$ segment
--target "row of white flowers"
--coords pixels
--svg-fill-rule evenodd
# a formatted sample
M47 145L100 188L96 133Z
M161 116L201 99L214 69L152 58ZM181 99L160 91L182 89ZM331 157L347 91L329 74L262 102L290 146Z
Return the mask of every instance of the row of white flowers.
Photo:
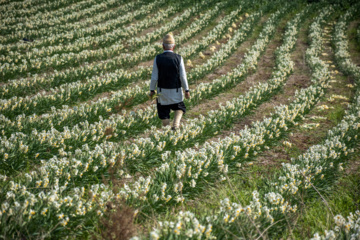
M58 54L41 58L34 58L30 55L28 59L22 59L19 64L11 63L5 63L0 66L2 70L2 74L5 79L15 76L23 76L29 73L37 72L41 69L46 69L49 67L56 69L62 69L70 66L75 67L79 66L83 62L91 61L108 60L109 58L116 57L120 66L130 62L128 61L124 62L124 59L131 56L131 54L125 53L118 56L123 50L124 46L131 48L139 46L143 44L148 44L162 36L166 32L170 31L186 21L188 21L192 14L196 14L201 10L201 6L186 9L180 16L176 17L166 24L154 31L142 36L142 39L134 38L124 42L122 40L114 42L111 46L94 50L86 50L76 53L72 52L68 53ZM146 27L150 24L156 24L163 21L168 16L177 12L180 5L177 6L179 7L173 6L163 12L159 12L149 21L148 19L144 20ZM115 30L127 36L131 36L131 34L135 34L143 28L129 27L130 31L128 32L121 30ZM105 39L118 39L118 36L111 36L108 34L102 38ZM203 8L206 4L202 4ZM105 43L97 43L101 45Z
M42 4L44 0L35 0L21 1L17 1L1 0L0 3L0 10L5 11L16 11L16 9L26 8L30 6L36 6Z
M155 47L150 45L143 48L136 54L122 54L114 59L119 66L124 65L125 63L129 64L134 62L135 63L139 62L142 58L144 54L142 53L146 52L145 57L152 56L159 50L159 47ZM167 24L162 27L157 31L150 33L146 35L150 38L149 41L159 37L164 33L174 28L179 25L185 21L193 14L199 9L195 7L188 10L186 10L185 13L178 17L177 17ZM75 56L71 57L67 56L67 58L81 60L82 56L86 58L89 57L97 59L100 58L105 57L105 58L114 53L118 53L111 47L106 49L102 49L98 51L90 51L90 55L83 55L69 54ZM193 29L187 28L188 30L185 37L188 37L190 31L190 35L194 33ZM205 18L212 17L215 13L214 11L210 11ZM34 63L39 66L44 62ZM197 24L204 21L196 21L196 25ZM201 30L201 27L196 30ZM5 87L7 92L8 88ZM159 21L163 18L161 17ZM80 57L75 57L79 55ZM119 47L122 49L122 46ZM72 64L79 65L74 63Z
M45 33L42 37L62 31L66 30L70 31L76 26L85 26L92 22L94 24L116 17L116 14L123 14L131 10L140 5L141 1L134 1L130 3L126 4L119 1L112 0L102 1L93 0L85 2L87 4L82 4L81 8L73 9L73 12L59 16L54 16L49 13L50 17L43 18L44 14L31 19L26 19L25 24L17 19L13 19L16 24L12 25L0 26L0 31L4 33L3 35L12 34L17 31L21 32L23 36L26 36L30 38L35 38L41 35L31 35L31 31L35 29L37 30L46 28L49 29L49 32L42 31ZM71 23L85 18L87 19L76 25ZM27 24L26 25L26 21L31 21L31 25ZM54 28L53 25L57 25L58 29ZM115 9L112 11L106 11L113 8ZM10 20L6 19L8 21Z
M36 128L43 129L50 129L52 126L56 128L65 126L72 124L77 123L79 118L94 119L98 119L99 115L104 115L113 108L118 105L120 101L131 97L131 94L137 94L130 89L127 91L122 90L115 92L113 92L111 97L107 98L101 98L91 104L85 103L79 105L73 108L69 108L66 104L62 109L57 109L52 108L51 113L39 116L35 115L27 116L23 114L16 117L16 120L12 121L5 116L1 114L1 121L7 126L7 130L12 130L9 132L23 131L27 131L26 129ZM208 35L202 38L197 44L191 45L192 51L186 51L187 54L191 54L204 48L213 42L221 36L240 14L241 10L235 10L223 18L214 29L210 31ZM137 119L140 118L141 120L146 122L146 116L135 114ZM129 73L126 75L126 79L130 79L132 75L139 76L135 73ZM108 75L104 74L103 76L111 82L115 82L109 78ZM133 114L123 114L128 116L126 119L132 119ZM109 73L111 74L118 74L119 72ZM151 71L150 67L147 71ZM193 47L195 45L198 47ZM187 48L182 49L186 50Z
M59 157L55 157L47 161L42 161L42 165L35 170L22 176L18 181L10 181L6 189L6 200L2 206L2 220L6 219L6 221L1 221L0 225L15 221L15 214L23 216L22 227L26 229L36 224L35 220L43 222L46 230L46 228L50 229L58 223L62 226L67 225L73 226L78 223L80 214L83 214L82 218L91 216L93 206L87 202L84 204L77 203L78 197L80 189L83 195L86 188L79 186L73 187L72 182L83 185L92 180L95 175L99 177L106 172L106 168L113 166L117 163L121 166L123 161L131 159L130 154L132 153L134 161L143 154L140 153L145 151L144 146L146 141L142 141L142 145L133 144L134 148L126 151L119 149L118 145L106 142L91 150L85 145L74 153L66 152L62 149ZM60 195L53 192L50 197L42 188L53 188L62 190ZM4 232L11 233L12 228L8 227L3 230ZM49 218L55 221L50 224L45 223ZM38 194L34 195L32 189L37 189ZM96 193L91 187L91 197ZM274 32L272 28L268 28L269 34ZM161 148L153 143L153 149ZM105 190L106 196L113 196ZM56 199L56 202L48 201L50 199ZM22 196L30 196L32 201L27 198ZM269 21L268 27L274 22ZM97 195L103 196L103 193ZM82 208L78 209L80 204ZM266 38L265 34L262 38ZM102 214L101 210L98 214ZM25 204L28 202L32 204Z
M66 84L57 89L52 89L53 94L43 93L39 93L32 97L26 97L24 98L16 96L8 100L2 100L1 107L2 107L1 111L9 117L14 116L21 112L26 114L38 111L44 109L49 110L47 106L50 105L55 106L53 105L61 106L61 104L67 101L71 98L75 99L79 96L90 87L92 90L94 86L94 81L89 81L88 83L84 83L78 82L71 84ZM138 72L137 76L142 75L149 72L149 68L145 68ZM123 76L129 79L133 78L132 75L125 72ZM107 84L111 85L113 83L108 79L101 79ZM185 37L190 37L187 30L183 31ZM147 90L143 86L143 93L146 94ZM194 29L187 28L192 34ZM201 19L195 23L203 23L202 19ZM226 55L222 57L223 59L229 57ZM87 92L89 97L90 97L92 93ZM95 84L97 81L98 77L95 77ZM217 66L215 64L211 67L215 68ZM217 55L216 58L221 58L221 56ZM225 48L229 45L227 44L222 48ZM180 35L181 39L185 39L181 37L184 35ZM190 76L189 79L195 79ZM138 91L135 86L135 91ZM191 49L196 50L195 47ZM201 66L207 66L206 64ZM199 31L201 28L198 28ZM103 83L100 83L101 86ZM242 29L238 30L241 31Z
M47 37L46 33L43 33L42 39L36 39L30 43L23 43L22 40L15 44L8 44L4 45L0 44L0 54L1 52L0 61L3 63L10 63L18 64L22 62L22 59L29 59L28 56L35 58L53 55L56 54L68 52L79 52L84 49L94 46L101 40L100 36L106 34L105 33L98 36L92 36L77 38L71 34L71 29L82 29L88 25L97 26L96 22L102 22L107 19L109 20L113 18L119 18L119 15L122 16L123 22L112 25L115 28L123 27L124 24L130 22L135 16L129 12L137 2L132 2L116 9L116 11L106 11L80 22L71 23L62 25L62 27L57 26L57 31L62 30L66 32L59 38L53 37ZM141 7L146 9L146 5ZM142 12L138 11L139 15ZM122 14L126 12L128 14ZM96 32L92 33L96 35Z
M19 3L13 2L5 7L6 11L1 11L0 19L12 19L12 22L5 22L8 24L15 23L19 21L25 21L29 17L33 16L33 18L39 17L43 11L49 10L52 14L60 16L72 10L72 7L76 8L79 5L83 5L87 1L71 0L61 0L59 1L33 5L32 7L28 7L26 3L24 8L18 6ZM71 3L75 3L73 7ZM28 3L31 4L31 1Z
M132 144L132 148L127 146L127 152L115 143L105 142L96 146L92 151L86 144L74 152L63 149L59 150L59 155L48 160L42 160L40 165L33 170L9 179L5 176L1 175L0 180L7 180L0 193L2 201L0 217L0 233L5 234L8 236L16 230L23 229L39 232L47 231L54 228L58 229L67 226L74 230L74 226L81 225L84 219L94 219L108 209L103 205L115 195L104 185L93 184L99 182L100 178L109 175L108 169L114 167L121 172L116 173L116 177L129 177L124 175L122 170L125 158L135 160L145 152L151 152L151 149L145 149L145 146L150 146L154 150L162 147L144 141L140 141L136 144ZM120 194L115 197L120 199ZM39 221L42 223L40 228Z
M126 80L128 81L142 75L144 79L149 76L149 68L145 68L138 71L133 74L122 71L123 74L114 78L114 74L107 74L111 77L104 78L96 76L84 83L80 81L73 83L65 84L57 88L51 90L50 94L45 92L39 93L34 96L24 98L16 96L8 100L2 99L2 112L9 117L22 113L29 114L27 113L38 112L44 109L50 110L48 108L49 104L54 107L60 106L64 103L68 104L75 101L80 97L84 99L92 97L95 93L99 93L105 91L110 90L108 86L113 86L113 88L120 84L119 80ZM190 37L202 29L201 27L195 28L190 28L204 23L204 19L201 18L180 34L180 39L185 39ZM205 20L206 19L213 16L217 11L211 11L209 15L204 15ZM153 56L157 52L155 47L153 47L152 51L145 51ZM127 58L123 57L124 61L131 61L132 58ZM11 104L11 113L5 109L10 109ZM138 55L133 55L135 59ZM137 57L141 58L141 55Z
M346 12L340 19L337 23L335 27L333 42L335 46L335 59L336 57L338 67L344 72L349 75L352 75L356 80L360 79L360 73L359 68L351 59L350 54L348 50L348 41L347 34L346 30L348 22L355 18L359 12L359 9L353 7ZM358 6L358 4L354 6Z
M254 223L262 230L267 228L276 216L281 217L282 213L287 212L296 211L297 207L296 205L291 206L291 202L297 198L297 193L309 188L311 183L315 185L323 183L327 180L323 178L331 178L334 172L341 168L341 158L354 150L350 148L357 142L351 139L357 139L358 130L360 126L360 97L358 96L354 103L347 113L341 123L330 131L324 144L312 146L307 152L292 160L292 164L283 164L284 171L277 181L272 183L274 191L262 194L262 199L257 191L252 192L254 200L247 206L243 208L241 204L234 203L230 203L228 198L221 202L222 206L217 214L213 217L208 217L202 222L198 220L193 214L181 212L176 222L166 222L160 224L160 228L150 233L150 237L154 239L170 237L186 236L191 237L196 233L195 237L202 238L210 237L206 231L218 230L217 234L221 234L226 224L234 222L236 219L243 220L243 223L248 219L258 220ZM317 39L321 39L321 33L320 22L330 14L332 10L328 8L319 15L315 22L311 27L311 36ZM359 227L358 216L351 215L348 219L347 226L345 219L338 215L336 219L342 227L358 231ZM311 45L312 51L307 52L317 54L312 57L317 57L322 45L317 41L312 42L318 46ZM336 236L329 231L323 239L331 239ZM196 230L190 223L196 220L198 224ZM316 68L314 74L323 70L320 68ZM309 62L310 65L314 67L314 63ZM309 61L315 59L308 57ZM271 219L270 223L265 218ZM320 239L317 234L315 239ZM245 218L239 219L241 216L245 216ZM354 239L358 236L353 234ZM202 227L204 231L200 231Z
M86 26L89 24L82 25L82 22L76 22L71 25L78 25L72 30L70 29L64 33L59 32L58 34L54 34L38 39L30 44L24 44L21 40L10 44L0 45L0 52L6 55L13 52L17 53L26 50L38 51L42 52L43 47L50 46L58 47L62 46L66 47L66 45L70 44L70 50L76 46L81 49L82 49L81 43L86 45L83 47L90 47L85 43L93 38L101 40L100 36L110 31L113 31L121 27L123 31L123 24L133 22L137 17L145 16L158 9L163 2L163 0L159 0L152 3L143 5L139 8L129 12L115 16L115 18L94 25ZM144 19L134 25L138 24L151 23L151 19ZM39 30L33 30L32 34L36 34ZM97 41L91 41L94 45ZM6 38L2 41L6 42Z
M333 218L336 225L333 229L334 230L325 230L325 232L322 236L318 233L314 234L313 238L310 239L313 240L324 240L341 239L345 239L356 240L360 238L360 211L358 210L354 212L356 213L350 213L346 218L339 214L335 216Z
M36 76L35 78L24 80L26 79L13 80L8 83L3 85L0 90L2 97L20 96L25 94L34 93L35 90L41 87L43 89L48 89L55 86L54 80L46 79L46 77L40 77ZM130 54L122 54L113 60L117 61L121 64L129 63L129 65L133 65L137 63L142 60L151 58L161 50L161 46L157 44L149 44ZM214 9L207 12L199 19L195 21L188 27L179 34L176 39L181 47L181 43L186 41L197 32L198 32L206 26L205 22L211 20L218 14L215 10L220 11L223 4L218 4ZM215 36L207 37L203 39L198 43L180 50L181 52L185 51L183 55L186 58L200 50L201 50L201 46L212 41L224 31L217 31L216 27L215 29L209 33L216 34ZM222 25L217 25L224 28L224 24L229 21L229 17L227 17L220 23L223 23ZM117 68L120 66L116 65L111 68Z
M3 151L7 165L14 166L21 166L21 161L13 161L14 158L29 154L35 156L40 154L40 158L45 156L48 154L43 155L44 146L46 145L52 149L56 149L64 147L69 144L74 147L80 146L89 141L93 143L101 141L105 138L113 137L124 137L126 130L135 129L139 131L139 125L143 126L144 124L148 123L150 119L155 120L155 112L153 106L144 111L140 110L136 114L120 115L111 116L109 119L100 119L100 121L93 124L89 124L88 121L78 123L76 126L71 129L64 127L64 131L60 132L53 128L48 131L43 131L32 129L31 134L17 133L13 134L8 138L4 136L2 140ZM144 91L148 91L148 83L145 83L142 89L138 86L132 87L127 91L123 91L123 96L128 97L133 97L137 95L142 96L146 98ZM263 32L269 35L274 29L272 20L269 25L270 27ZM197 91L194 96L198 99L200 98L201 92ZM108 136L104 135L111 129L112 134ZM265 47L266 43L262 43ZM197 92L199 96L195 96ZM126 99L122 99L123 103Z
M359 5L354 5L343 15L340 18L336 24L333 38L333 42L335 47L335 58L337 64L345 74L349 75L354 78L357 89L357 101L352 104L356 106L356 110L352 111L353 117L349 113L344 119L348 121L346 126L344 122L341 130L342 138L344 138L353 127L357 125L357 130L360 126L359 116L360 104L359 90L360 78L360 68L352 62L348 48L348 39L346 31L349 22L357 16L358 17ZM317 232L312 239L313 240L338 239L343 238L355 240L360 238L360 212L356 210L355 214L352 213L346 218L339 214L334 217L335 226L333 230L325 231L325 234L321 235ZM352 144L357 143L357 134L354 136L347 136L347 142L352 142ZM321 169L326 169L327 165L321 167ZM346 148L348 144L345 146L340 147ZM353 122L349 122L351 118ZM336 157L335 153L332 154ZM341 162L339 165L341 168Z
M33 172L40 175L42 179L33 185L31 174L25 175L26 180L24 184L20 184L10 181L8 191L6 192L1 191L2 199L0 217L0 233L12 239L17 239L24 236L24 234L41 238L53 238L55 233L57 239L67 237L70 230L76 232L76 227L91 227L108 208L106 204L114 198L113 193L109 187L103 184L91 184L86 189L83 187L75 187L71 188L67 187L70 182L63 179L54 178L52 183L46 183L48 179L46 174L55 175L54 172ZM39 183L47 187L38 187ZM63 164L74 164L68 162Z
M157 12L151 19L145 19L125 28L111 25L114 30L109 29L106 33L100 35L77 38L75 42L67 44L61 43L57 45L48 46L46 45L39 48L33 46L32 49L25 54L21 54L17 51L12 51L0 56L4 66L10 65L9 70L17 66L17 68L25 68L30 71L33 70L31 66L42 64L42 62L51 61L51 64L45 64L41 67L46 67L52 65L56 68L62 62L61 69L72 63L69 56L81 55L75 61L75 63L83 58L83 62L88 58L92 59L97 56L100 60L105 57L109 58L114 54L110 54L110 50L114 51L118 54L120 50L123 50L124 44L128 45L125 41L126 38L132 35L136 34L149 27L157 24L180 10L180 5L172 6L162 11ZM95 50L87 49L93 45L102 46L107 46L107 47ZM126 20L126 17L123 14L122 18ZM66 38L69 33L63 36ZM149 11L145 6L143 8ZM128 16L132 17L132 13ZM37 59L35 63L33 59ZM22 45L25 46L31 46L31 45ZM37 42L38 45L42 43Z
M189 75L189 79L197 79L202 77L213 70L217 67L223 64L224 61L237 49L239 44L246 40L251 33L253 29L254 24L259 20L263 13L261 11L255 14L251 14L241 25L240 29L235 32L233 36L229 39L228 43L220 49L214 54L211 57L205 64L198 66L192 69L191 73Z

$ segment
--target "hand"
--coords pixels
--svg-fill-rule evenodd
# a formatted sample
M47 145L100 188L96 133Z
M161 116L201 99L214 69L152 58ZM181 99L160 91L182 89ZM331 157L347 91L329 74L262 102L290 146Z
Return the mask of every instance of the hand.
M155 94L155 92L150 91L150 94L149 95L151 99Z
M185 98L188 99L190 98L190 92L185 92Z

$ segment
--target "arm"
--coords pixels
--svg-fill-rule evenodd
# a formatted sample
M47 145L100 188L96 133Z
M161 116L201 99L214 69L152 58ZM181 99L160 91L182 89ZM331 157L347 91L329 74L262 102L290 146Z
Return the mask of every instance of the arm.
M186 74L184 62L182 57L181 56L180 69L180 77L182 88L185 89L185 97L187 100L190 96L188 84Z
M157 85L158 77L158 70L156 62L156 57L155 57L153 65L153 69L151 78L150 87L150 96L153 96L155 94L155 90Z

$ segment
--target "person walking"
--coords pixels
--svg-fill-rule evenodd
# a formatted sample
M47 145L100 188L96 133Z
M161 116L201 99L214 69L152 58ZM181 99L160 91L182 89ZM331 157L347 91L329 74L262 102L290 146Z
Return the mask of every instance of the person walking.
M150 97L155 96L155 88L157 87L158 98L157 99L157 106L158 116L161 120L164 127L170 124L170 110L176 111L172 128L174 130L179 128L182 116L186 111L186 107L183 101L184 99L183 90L185 90L185 98L190 99L190 94L187 80L183 58L180 55L173 52L175 45L175 41L172 34L166 34L163 39L163 46L164 52L156 56L154 60L150 86Z

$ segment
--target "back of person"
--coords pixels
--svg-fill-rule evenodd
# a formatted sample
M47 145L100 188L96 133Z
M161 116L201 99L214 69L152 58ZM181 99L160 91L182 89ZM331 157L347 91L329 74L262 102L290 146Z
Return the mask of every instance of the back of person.
M190 97L188 85L183 58L179 55L173 52L175 45L175 40L171 34L167 34L163 40L163 46L164 52L156 56L154 60L153 69L150 86L150 96L155 95L155 89L156 87L159 94L157 101L157 105L158 115L162 122L163 126L169 125L170 121L170 110L175 111L175 115L173 127L174 130L179 128L182 115L186 112L186 107L183 101L184 96L183 93L183 89L185 89L185 97L188 98Z
M158 69L158 87L161 88L172 89L181 87L180 76L180 68L181 56L172 52L165 52L156 56L156 62Z

